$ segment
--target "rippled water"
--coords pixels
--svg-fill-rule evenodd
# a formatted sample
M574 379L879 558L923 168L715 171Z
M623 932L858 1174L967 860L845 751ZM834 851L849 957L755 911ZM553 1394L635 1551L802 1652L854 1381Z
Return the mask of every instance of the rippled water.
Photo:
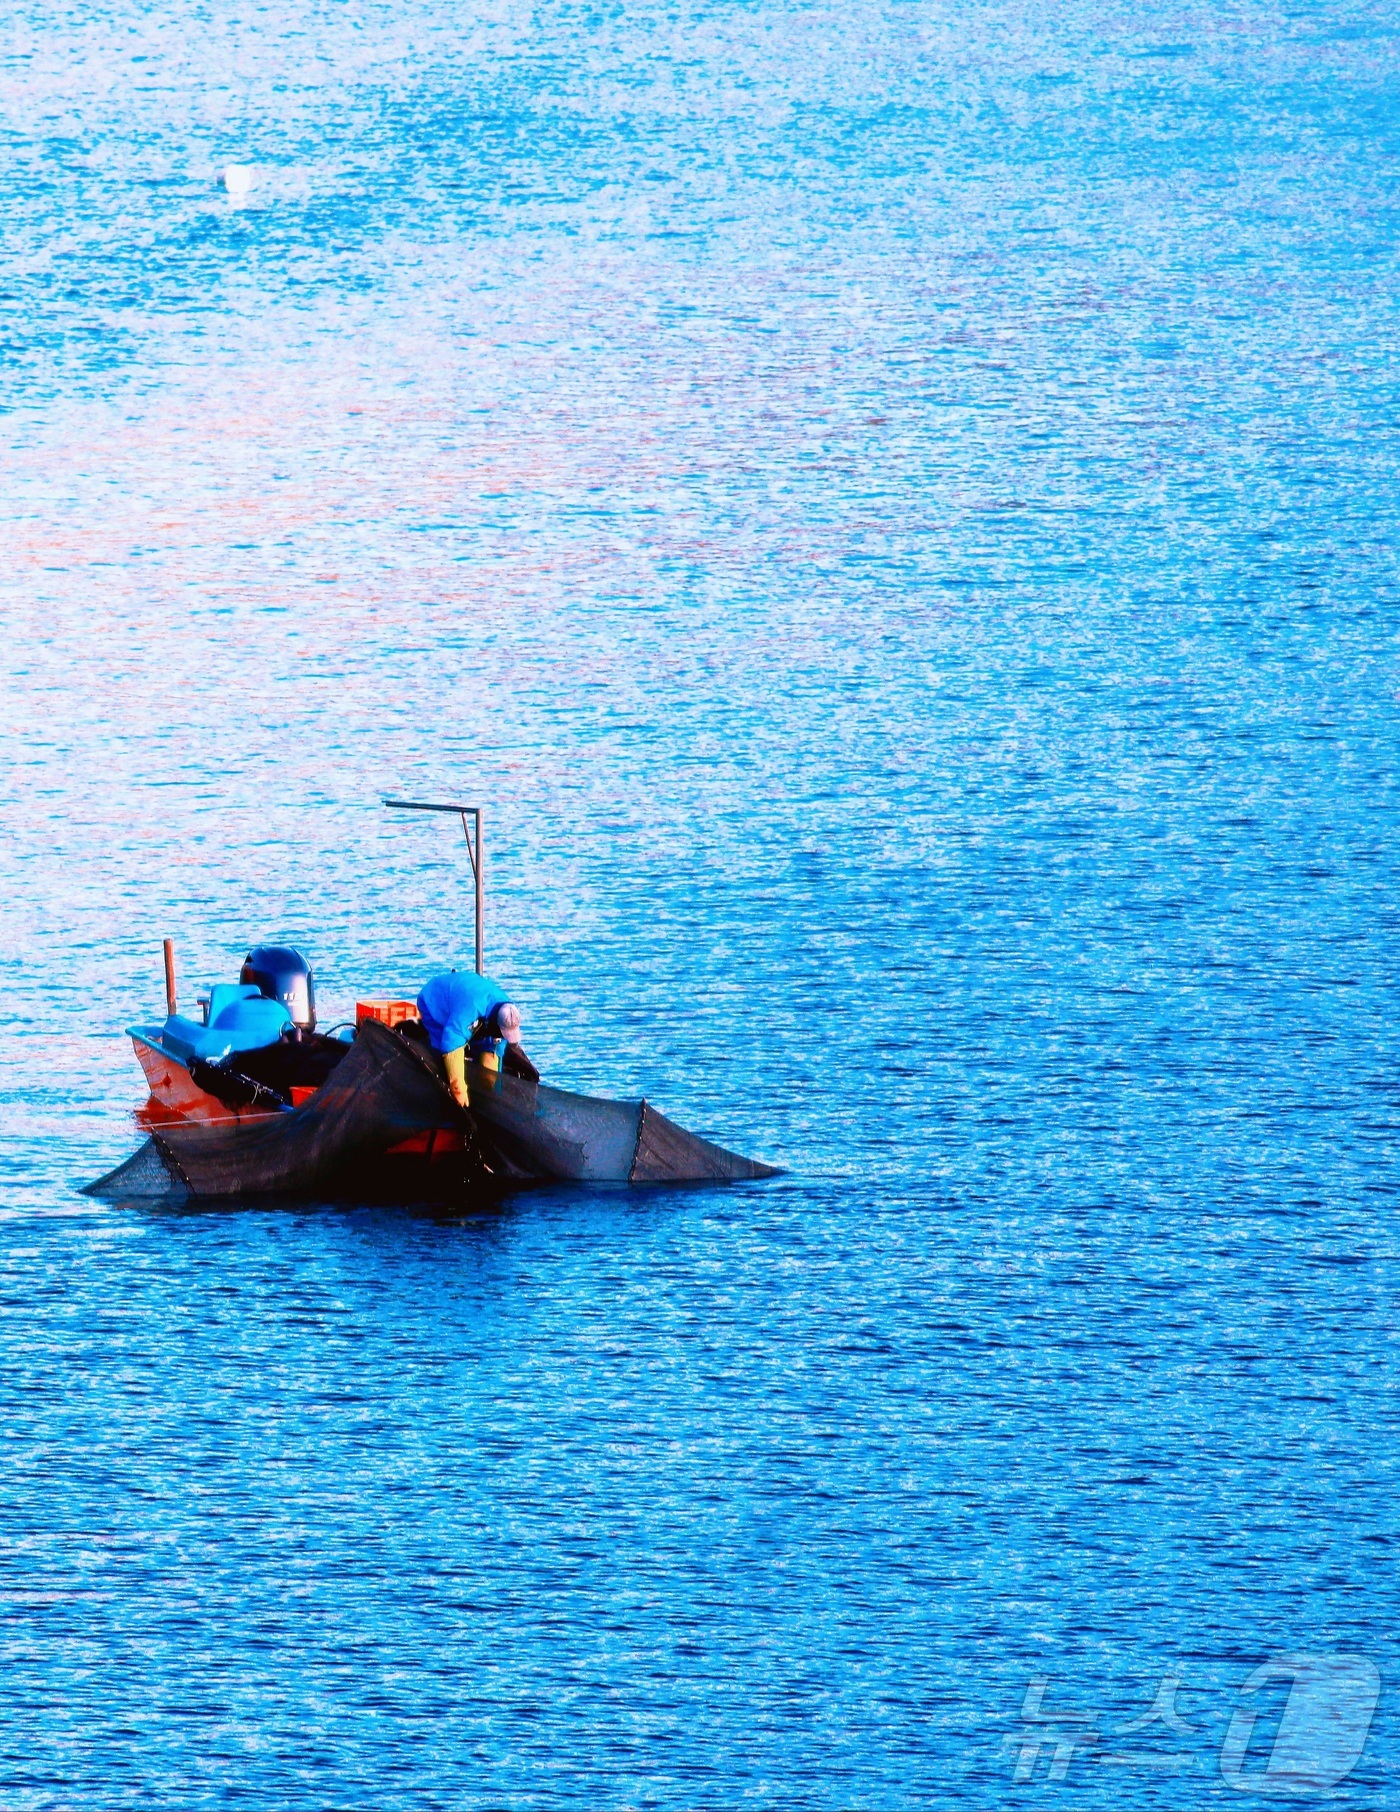
M1341 1803L1395 1804L1397 1111L1396 19L1378 0L1272 7L953 5L453 8L438 1L224 10L26 5L0 27L5 129L4 770L3 1668L0 1796L7 1807L1201 1807L1257 1790L1283 1700L1251 1672L1278 1655L1359 1656L1382 1676L1380 1709ZM650 1099L689 1126L787 1167L773 1184L673 1193L541 1192L464 1220L321 1205L172 1213L95 1205L76 1188L133 1148L140 1078L120 1028L160 1010L160 938L176 936L185 998L272 935L312 955L325 1018L470 952L467 873L450 824L384 813L388 792L465 794L487 806L490 965L524 1005L528 1046L553 1081ZM1265 1705L1243 1765L1219 1762L1232 1713ZM1017 1784L1028 1731L1072 1736L1060 1779L1049 1742ZM216 179L230 160L256 166L242 205ZM1122 1734L1175 1676L1154 1727Z

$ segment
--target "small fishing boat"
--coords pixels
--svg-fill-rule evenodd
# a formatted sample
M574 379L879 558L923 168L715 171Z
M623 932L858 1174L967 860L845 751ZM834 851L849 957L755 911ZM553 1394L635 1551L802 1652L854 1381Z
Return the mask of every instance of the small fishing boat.
M99 1197L233 1198L274 1194L369 1199L468 1199L527 1182L566 1181L638 1184L754 1179L775 1174L774 1167L736 1155L679 1127L645 1101L614 1101L575 1094L502 1070L490 1051L469 1067L470 1109L459 1108L408 1001L357 1002L356 1021L323 1034L316 1029L312 970L298 951L281 945L251 948L237 983L217 984L201 999L199 1020L176 1012L172 949L166 942L167 1015L164 1021L127 1028L151 1092L141 1117L150 1137L129 1160L87 1187Z
M755 1179L777 1174L774 1167L739 1156L666 1120L647 1100L613 1101L571 1093L501 1067L498 1052L483 1048L468 1069L469 1109L457 1105L410 1001L358 1001L355 1022L317 1031L312 968L295 948L267 945L250 948L237 983L216 984L200 999L198 1020L177 1011L173 945L165 940L166 1019L127 1028L151 1092L139 1116L150 1136L129 1160L87 1187L91 1196L233 1198L272 1194L412 1200L481 1198L510 1185L549 1181L637 1184ZM481 806L386 799L387 808L460 817L474 883L476 972L484 973L484 866Z

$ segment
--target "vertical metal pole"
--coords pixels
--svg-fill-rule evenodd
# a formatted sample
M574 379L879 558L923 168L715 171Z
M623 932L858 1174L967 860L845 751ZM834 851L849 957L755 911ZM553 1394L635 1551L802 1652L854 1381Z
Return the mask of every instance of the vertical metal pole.
M176 981L173 940L166 938L163 945L167 1012L168 1016L174 1017L177 1012Z
M454 814L460 817L474 879L475 911L475 961L477 974L484 974L484 840L482 808L463 804L384 799L386 807ZM475 844L473 844L472 828L468 821L469 817L475 819ZM454 893L454 908L457 897Z
M475 946L476 972L480 975L484 974L484 852L482 832L482 811L478 807L476 813L475 908Z
M462 807L460 811L464 834L474 879L475 899L475 967L478 974L484 974L484 885L482 831L482 814L480 808ZM468 823L468 813L474 818L476 832L474 848L471 828Z

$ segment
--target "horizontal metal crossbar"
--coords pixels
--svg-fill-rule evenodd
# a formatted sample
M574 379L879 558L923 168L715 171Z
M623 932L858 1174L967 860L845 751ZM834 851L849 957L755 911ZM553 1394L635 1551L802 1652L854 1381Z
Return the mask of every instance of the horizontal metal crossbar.
M382 802L387 808L408 809L458 814L479 812L480 808L473 805L414 801L386 798Z

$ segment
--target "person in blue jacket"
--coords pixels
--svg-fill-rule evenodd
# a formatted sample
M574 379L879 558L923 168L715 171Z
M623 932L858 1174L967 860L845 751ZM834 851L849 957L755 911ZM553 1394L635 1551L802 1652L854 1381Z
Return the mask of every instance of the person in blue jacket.
M538 1072L520 1047L520 1014L498 982L474 972L452 971L437 975L425 984L417 999L418 1012L432 1048L442 1056L452 1097L464 1108L470 1104L465 1069L469 1046L479 1051L499 1040L506 1041L505 1070L537 1081Z

